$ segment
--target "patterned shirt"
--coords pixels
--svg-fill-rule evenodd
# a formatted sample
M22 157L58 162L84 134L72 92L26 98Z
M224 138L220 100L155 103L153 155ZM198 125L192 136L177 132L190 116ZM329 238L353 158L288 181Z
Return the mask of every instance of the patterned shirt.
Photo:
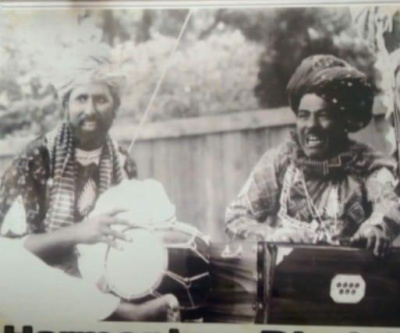
M394 191L395 180L393 174L396 165L392 160L360 143L349 141L347 151L329 161L318 162L307 160L293 136L277 148L266 152L254 169L238 196L228 207L226 213L226 231L232 238L248 238L262 236L267 239L279 228L296 228L299 232L304 231L307 237L302 237L304 242L314 242L315 231L323 229L329 240L351 237L363 222L381 226L392 239L400 232L400 210L399 201Z
M29 144L23 152L16 157L9 168L4 172L0 188L0 236L15 238L21 238L32 234L43 233L47 232L45 222L48 213L51 206L50 202L51 198L51 189L54 182L53 178L50 154L48 147L47 137L40 137ZM74 251L65 255L57 265L66 272L72 275L78 275L76 259ZM123 168L128 178L134 178L137 174L136 165L127 155L123 149L119 148L121 155L125 157L124 160ZM87 180L81 178L86 174L81 169L83 168L76 161L78 169L76 175L77 179L73 180L77 183L77 195L83 191L83 185ZM78 206L79 194L75 203L75 222L81 222L83 215ZM98 180L99 176L93 176L91 180ZM6 218L8 214L12 214L12 218ZM88 176L93 173L87 173Z

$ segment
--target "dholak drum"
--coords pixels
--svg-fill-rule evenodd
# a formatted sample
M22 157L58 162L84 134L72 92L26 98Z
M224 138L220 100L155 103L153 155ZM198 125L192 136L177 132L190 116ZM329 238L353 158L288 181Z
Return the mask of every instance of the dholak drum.
M212 283L210 292L207 303L207 309L204 316L204 321L209 322L240 323L250 322L255 322L260 304L258 300L260 292L260 283L262 286L263 277L258 273L260 264L258 259L264 257L257 254L260 249L256 242L235 242L227 244L217 244L215 243L210 245L210 272Z
M122 231L132 240L128 243L122 241L123 251L110 247L106 248L104 255L105 260L102 279L109 291L128 301L139 302L171 293L179 299L182 320L201 318L210 284L208 249L208 240L195 228L183 223L175 222L167 222L150 227L130 227ZM84 273L84 269L80 271Z

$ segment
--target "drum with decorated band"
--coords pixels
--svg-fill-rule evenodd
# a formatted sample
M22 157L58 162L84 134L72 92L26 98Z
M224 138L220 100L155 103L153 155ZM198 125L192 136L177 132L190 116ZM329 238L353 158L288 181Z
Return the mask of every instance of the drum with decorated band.
M122 250L100 245L83 247L84 256L80 259L80 268L83 278L91 280L104 289L128 301L140 302L167 294L172 294L176 296L180 304L181 316L183 320L201 318L210 286L209 261L209 240L195 228L189 225L179 222L167 222L151 226L143 226L124 228L123 233L132 240L128 242L118 242L123 248ZM103 258L101 268L94 257L99 255ZM96 272L93 272L93 265L97 265Z

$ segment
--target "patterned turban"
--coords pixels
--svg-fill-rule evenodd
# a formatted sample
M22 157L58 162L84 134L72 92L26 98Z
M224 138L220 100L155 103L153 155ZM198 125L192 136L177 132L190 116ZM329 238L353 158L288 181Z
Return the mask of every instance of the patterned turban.
M322 98L336 112L341 113L341 117L346 120L346 127L349 132L355 132L367 126L372 116L372 111L375 89L372 84L368 81L366 75L356 69L343 60L331 55L316 55L304 59L291 78L287 87L287 92L290 106L295 113L297 113L301 98L306 94L315 94Z

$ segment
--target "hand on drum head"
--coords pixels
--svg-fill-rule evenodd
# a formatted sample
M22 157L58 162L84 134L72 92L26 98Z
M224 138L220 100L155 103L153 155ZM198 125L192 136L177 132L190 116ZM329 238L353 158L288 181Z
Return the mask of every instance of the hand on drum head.
M374 255L377 256L382 257L386 255L390 249L391 245L391 241L384 231L380 226L374 225L361 225L361 226L354 236L350 240L350 244L354 246L361 246L371 250L373 250Z
M126 302L122 302L115 312L114 316L121 320L132 321L164 322L178 322L181 320L180 315L179 303L176 297L171 294L168 294L157 298L140 304L135 304Z
M84 220L80 223L76 224L76 236L78 240L78 243L85 244L93 244L103 242L108 244L114 247L118 247L116 241L117 240L130 241L122 232L114 229L111 227L119 225L132 226L130 222L116 217L117 215L126 211L122 209L113 209L106 213L99 215L90 217Z

